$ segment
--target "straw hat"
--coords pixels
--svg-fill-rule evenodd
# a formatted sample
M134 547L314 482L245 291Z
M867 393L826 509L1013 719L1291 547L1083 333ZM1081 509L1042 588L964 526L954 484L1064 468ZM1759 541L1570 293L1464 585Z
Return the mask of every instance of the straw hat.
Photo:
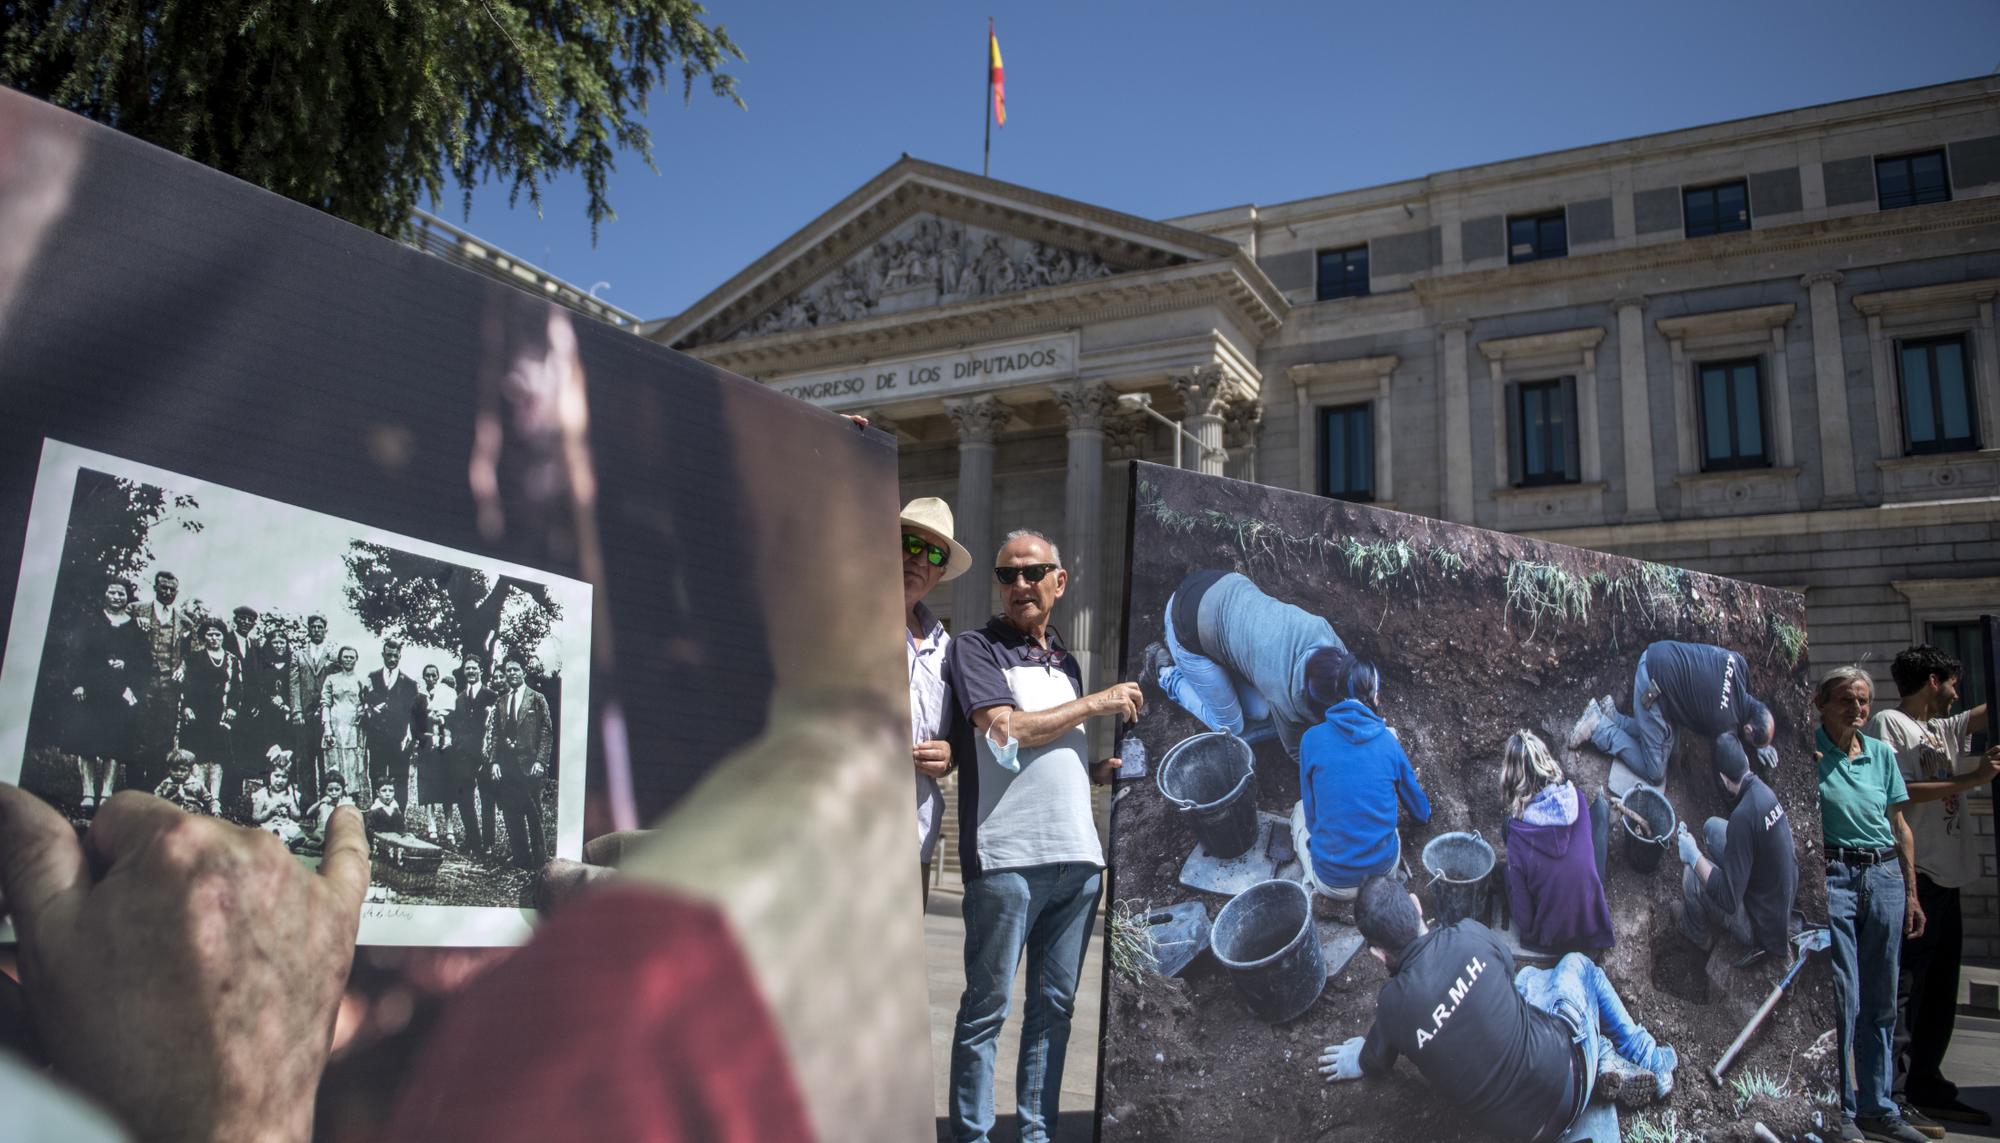
M943 499L935 497L922 497L910 501L902 510L899 523L904 526L918 528L944 539L950 551L950 557L940 582L954 579L970 569L973 561L971 553L953 537L953 516L950 507Z

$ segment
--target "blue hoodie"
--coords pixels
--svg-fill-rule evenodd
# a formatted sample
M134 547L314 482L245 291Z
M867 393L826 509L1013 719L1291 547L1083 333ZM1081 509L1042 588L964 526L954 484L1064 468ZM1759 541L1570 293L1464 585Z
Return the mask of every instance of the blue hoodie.
M1394 861L1399 802L1420 824L1430 821L1431 807L1400 744L1377 714L1357 700L1347 699L1326 712L1325 720L1307 731L1300 742L1301 788L1314 871L1322 886L1345 888L1359 884L1365 877L1386 872Z

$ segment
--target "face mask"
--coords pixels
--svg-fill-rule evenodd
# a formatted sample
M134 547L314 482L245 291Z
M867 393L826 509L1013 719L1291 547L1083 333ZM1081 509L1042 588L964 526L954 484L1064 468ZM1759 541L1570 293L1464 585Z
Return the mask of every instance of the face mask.
M1004 714L995 718L981 738L997 764L1008 772L1016 774L1020 773L1019 742L1012 734L1008 716Z

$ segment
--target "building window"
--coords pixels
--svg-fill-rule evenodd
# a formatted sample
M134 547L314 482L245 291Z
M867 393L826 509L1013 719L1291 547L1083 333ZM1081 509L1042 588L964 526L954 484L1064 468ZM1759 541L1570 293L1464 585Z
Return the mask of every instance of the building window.
M1575 379L1568 377L1551 380L1516 384L1508 408L1511 481L1516 487L1578 482L1580 478L1580 450Z
M1369 264L1368 247L1364 245L1342 250L1323 250L1318 253L1317 300L1364 296L1369 293L1368 268Z
M1703 472L1769 466L1769 458L1765 442L1760 360L1750 359L1697 365L1697 388Z
M1908 155L1876 160L1879 209L1887 209L1950 201L1950 193L1945 162L1945 152L1941 149Z
M1986 651L1981 623L1974 620L1931 622L1925 624L1925 641L1960 661L1962 668L1958 681L1959 700L1950 713L1973 709L1987 702L1990 696L1986 694L1983 664Z
M1974 450L1978 447L1975 411L1963 335L1903 341L1897 346L1906 451L1910 455Z
M1683 190L1685 236L1689 238L1751 229L1747 182L1741 180L1709 187Z
M1372 404L1362 403L1321 409L1321 494L1340 499L1356 501L1374 500L1374 450Z
M1546 214L1530 216L1512 217L1508 220L1509 262L1514 264L1567 256L1566 217L1562 210Z

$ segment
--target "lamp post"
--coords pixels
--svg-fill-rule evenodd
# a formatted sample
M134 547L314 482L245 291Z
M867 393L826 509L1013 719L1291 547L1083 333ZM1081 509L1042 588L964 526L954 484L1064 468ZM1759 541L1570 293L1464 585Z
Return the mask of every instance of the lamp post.
M1198 437L1184 428L1179 420L1169 418L1152 407L1150 394L1143 392L1121 393L1117 400L1122 404L1135 407L1148 416L1170 427L1174 432L1172 453L1173 467L1183 468L1183 437L1194 442L1197 450L1201 450L1205 459L1218 461L1226 460L1227 454L1221 450L1205 447Z

